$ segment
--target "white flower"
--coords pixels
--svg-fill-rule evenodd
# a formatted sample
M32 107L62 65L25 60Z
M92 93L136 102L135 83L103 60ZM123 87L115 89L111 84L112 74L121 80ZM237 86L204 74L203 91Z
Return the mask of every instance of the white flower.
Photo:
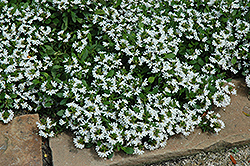
M101 158L105 158L112 153L113 153L113 146L112 148L111 144L107 143L103 143L99 146L97 145L95 149L97 152L99 157L100 156Z
M247 85L247 87L249 87L250 89L250 75L247 75L245 79L245 81Z
M48 133L45 132L41 130L39 130L39 135L42 137L47 138L48 137Z
M42 123L36 122L37 126L39 129L40 130L45 130L46 128L46 126L41 124Z
M79 140L83 139L82 138L81 136L76 136L76 138L73 138L73 142L76 147L77 148L82 149L86 146L84 144L80 143L79 144Z

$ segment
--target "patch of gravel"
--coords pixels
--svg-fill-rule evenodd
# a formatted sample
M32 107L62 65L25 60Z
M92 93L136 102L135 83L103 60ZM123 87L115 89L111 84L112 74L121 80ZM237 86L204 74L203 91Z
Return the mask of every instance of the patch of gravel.
M149 164L143 165L146 166L194 166L198 165L207 166L231 166L235 165L240 166L250 166L250 143L248 144L235 147L227 148L218 151L210 152L203 152L193 155L189 156L181 157L177 159L165 161L159 163ZM234 165L230 158L230 155L232 155L236 162Z

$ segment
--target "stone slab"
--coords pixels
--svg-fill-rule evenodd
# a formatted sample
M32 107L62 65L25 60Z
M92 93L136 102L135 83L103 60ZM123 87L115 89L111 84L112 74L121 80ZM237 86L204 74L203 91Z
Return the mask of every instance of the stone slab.
M36 125L36 122L39 121L39 114L28 114L27 115L23 115L15 117L10 123L6 124L0 122L0 165L3 166L42 166L42 150L41 148L42 140L40 136L35 133L38 133Z
M232 81L236 84L237 96L232 96L232 100L230 105L225 108L216 109L216 112L219 112L221 114L221 118L224 122L226 126L223 130L219 132L219 135L208 133L202 133L201 129L196 128L193 133L186 137L179 135L170 138L166 147L157 150L151 151L146 151L143 155L139 156L135 156L127 155L121 152L115 153L112 160L108 160L100 159L97 155L93 148L80 150L75 148L72 140L72 136L68 133L63 133L57 137L50 139L50 146L52 151L53 161L54 166L114 166L112 165L126 166L137 165L145 163L149 164L150 163L157 162L174 158L181 156L194 154L198 153L202 151L208 151L217 150L222 148L234 146L242 144L250 143L250 118L242 113L242 111L250 111L250 102L248 99L248 90L245 84L243 79L237 79Z

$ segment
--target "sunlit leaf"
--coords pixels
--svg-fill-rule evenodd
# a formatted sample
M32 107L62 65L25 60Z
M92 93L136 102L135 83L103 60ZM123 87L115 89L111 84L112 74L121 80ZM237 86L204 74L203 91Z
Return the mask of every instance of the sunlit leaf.
M127 154L133 154L134 153L134 149L130 147L121 147L122 150Z
M231 63L234 64L237 62L237 58L235 57L234 56L231 60Z
M59 116L63 116L63 115L65 111L66 110L61 110L57 112L58 117Z
M153 83L155 79L155 77L149 77L148 80L149 83Z
M175 57L175 54L171 53L166 55L165 54L164 59L170 58L168 59L171 59Z

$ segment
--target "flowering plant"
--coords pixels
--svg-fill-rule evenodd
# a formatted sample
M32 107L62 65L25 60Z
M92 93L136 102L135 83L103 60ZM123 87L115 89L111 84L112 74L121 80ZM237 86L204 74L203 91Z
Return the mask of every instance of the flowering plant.
M192 0L188 1L172 0L123 0L113 1L97 0L93 1L87 0L38 0L23 2L19 0L0 0L0 49L0 120L7 124L17 112L24 109L31 112L37 112L42 117L41 122L37 122L40 136L48 138L66 129L71 130L74 134L73 142L77 148L86 148L94 145L99 156L105 158L111 158L114 152L122 150L128 154L143 154L145 149L153 150L166 145L169 137L180 133L186 136L190 134L196 126L200 126L204 131L219 132L226 125L219 119L220 115L212 110L212 106L224 107L230 104L230 94L236 94L235 86L227 78L237 76L246 76L246 84L250 87L249 63L250 55L249 51L250 25L249 0L222 1L218 0Z

